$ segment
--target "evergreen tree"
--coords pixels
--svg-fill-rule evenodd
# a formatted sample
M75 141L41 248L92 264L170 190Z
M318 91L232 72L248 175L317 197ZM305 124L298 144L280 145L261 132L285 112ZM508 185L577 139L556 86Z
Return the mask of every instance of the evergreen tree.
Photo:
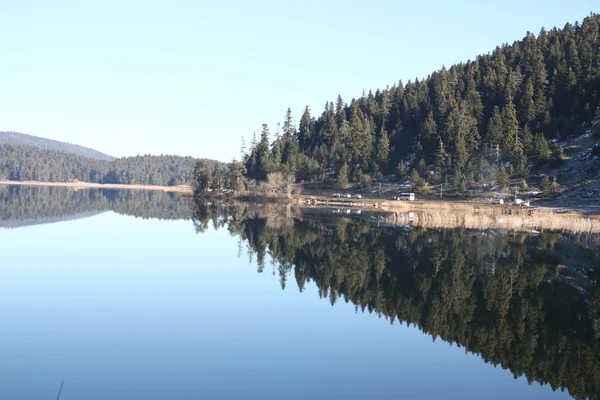
M340 188L345 188L348 184L348 168L346 164L344 162L338 171L337 176L337 183Z
M553 143L550 147L550 154L551 152L550 160L554 167L559 166L563 163L564 159L564 153L562 147L557 143Z
M504 134L504 126L502 116L498 106L496 105L493 109L491 117L488 124L487 131L487 141L490 145L494 147L501 144L503 142Z
M403 161L400 161L397 166L396 169L396 174L398 179L401 179L405 178L406 174L406 169L405 165Z
M272 164L270 154L270 150L269 129L267 123L262 125L261 137L260 141L257 147L256 168L255 176L259 179L266 179L267 174L271 171Z
M377 154L376 161L378 165L381 170L385 170L387 168L389 157L390 146L387 132L382 128L377 146Z
M195 196L201 195L209 189L211 185L211 178L212 174L210 168L210 166L206 160L199 160L195 164L193 172L193 187Z
M216 190L220 190L224 188L226 183L227 177L227 172L223 164L219 163L214 167L214 170L212 180L212 188Z
M546 163L550 158L551 153L550 151L550 147L546 139L543 134L536 134L534 141L534 147L535 155L540 163Z
M228 178L230 188L235 191L243 189L245 179L246 169L243 163L239 162L234 159L229 165Z
M507 149L512 161L516 163L520 162L524 157L524 148L521 134L517 118L516 109L511 97L503 110L502 116L504 127L504 148Z
M548 196L552 194L553 192L552 187L552 183L547 175L542 178L541 189L542 187L542 193L544 196Z
M440 136L439 141L438 149L435 155L435 160L436 172L441 175L445 176L447 173L447 168L449 157L446 152L444 144Z
M502 164L500 167L499 174L497 180L497 185L498 185L506 189L510 186L510 179L508 174L504 166Z
M301 150L308 150L312 148L313 139L314 133L314 122L311 117L310 110L308 106L306 106L304 111L300 120L298 135L298 140Z

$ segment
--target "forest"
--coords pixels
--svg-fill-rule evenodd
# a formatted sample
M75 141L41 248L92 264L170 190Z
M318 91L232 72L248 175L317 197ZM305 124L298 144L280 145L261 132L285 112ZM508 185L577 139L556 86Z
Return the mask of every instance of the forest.
M258 265L258 272L268 272L278 277L282 288L303 291L307 285L316 285L320 296L335 305L338 301L350 302L360 311L372 313L393 323L413 325L423 332L479 355L484 361L511 371L515 377L525 375L530 383L550 384L554 390L567 390L576 399L597 398L600 390L600 271L597 267L600 263L597 237L546 232L536 235L528 233L508 234L498 231L485 233L460 229L384 229L372 227L370 221L342 217L302 214L291 208L236 206L212 206L198 202L192 218L198 232L210 229L225 229L239 238L239 256L246 255ZM580 273L579 282L586 281L582 289L569 283L568 277Z
M0 144L0 180L59 182L64 182L76 179L83 182L100 183L172 186L191 183L194 166L197 160L191 157L164 155L157 156L149 155L119 158L110 161L80 156L73 153L43 149L34 146Z
M568 23L561 29L541 30L538 35L528 32L522 40L496 47L492 52L432 73L425 79L396 83L382 90L370 91L347 103L339 95L336 100L326 102L322 112L315 112L306 107L297 121L289 108L275 133L264 123L259 135L255 133L248 145L242 136L241 159L247 181L264 181L270 173L277 172L304 181L336 180L338 185L343 187L349 183L367 187L373 178L392 175L399 179L409 179L416 188L442 184L462 190L489 185L509 186L512 180L527 181L541 165L559 166L565 159L560 141L588 132L600 135L600 14L591 14L580 23Z

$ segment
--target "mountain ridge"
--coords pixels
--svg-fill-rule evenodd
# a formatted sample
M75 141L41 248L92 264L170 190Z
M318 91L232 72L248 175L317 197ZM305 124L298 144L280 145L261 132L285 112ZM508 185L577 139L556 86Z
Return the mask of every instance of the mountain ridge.
M85 157L108 161L116 160L116 157L103 153L94 149L75 144L55 140L16 132L10 131L0 131L0 144L19 145L26 145L36 147L41 149L59 151L70 153Z

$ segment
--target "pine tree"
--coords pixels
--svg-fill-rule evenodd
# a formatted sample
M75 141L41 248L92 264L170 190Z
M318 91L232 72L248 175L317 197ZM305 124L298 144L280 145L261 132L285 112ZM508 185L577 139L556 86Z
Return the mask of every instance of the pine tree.
M296 131L292 114L291 110L288 106L288 108L285 115L284 120L282 131L283 133L283 139L285 140L289 140L292 138L296 138Z
M338 97L336 101L336 109L335 113L336 121L339 129L341 127L343 122L348 120L347 119L346 113L345 109L345 106L342 98L339 94Z
M494 106L491 117L488 123L486 140L491 146L495 147L503 142L504 130L504 126L501 113L498 106Z
M530 154L532 152L534 144L533 145L534 139L534 138L530 130L528 125L525 125L522 132L524 150L526 154Z
M528 80L526 84L524 92L519 104L519 118L521 125L525 126L535 119L536 113L534 99L533 101L534 94L534 90L532 81Z
M314 134L314 123L311 117L310 110L308 106L306 106L304 111L300 120L298 135L298 140L301 150L307 150L312 147L312 143Z
M345 188L348 184L348 168L346 164L344 163L340 168L338 171L337 178L337 183L340 188Z
M410 178L413 189L415 189L420 188L423 184L423 180L416 169L414 169L411 171Z
M508 151L512 161L516 163L524 158L524 149L520 130L517 118L516 111L512 98L510 98L502 113L502 117L504 125L504 146Z
M227 175L227 171L221 163L216 164L216 165L214 169L212 180L212 188L216 190L220 190L224 187Z
M246 169L243 163L239 162L234 159L229 165L228 178L230 187L235 191L242 189L245 179Z
M550 154L551 152L550 160L552 164L552 165L556 167L561 165L564 161L564 153L562 147L557 143L553 143L550 147Z
M542 194L545 196L548 196L552 194L553 192L552 188L552 184L548 176L544 176L541 183Z
M440 136L439 141L438 149L435 155L435 160L436 172L441 176L445 176L447 173L447 166L449 157L445 149L445 147L441 137Z
M508 174L504 166L502 165L501 164L499 174L497 180L497 185L498 185L504 188L508 188L510 185L510 179Z
M397 166L396 169L396 174L398 179L404 179L406 175L406 169L405 165L403 161L400 161Z
M382 128L377 146L377 152L376 161L381 171L387 168L389 158L390 146L387 132Z
M546 163L550 158L551 153L549 144L543 134L539 133L535 135L534 144L534 153L540 163Z
M269 129L267 124L262 124L261 138L257 148L256 175L260 179L266 179L267 174L272 171L271 170L272 165L271 161L270 152Z
M240 155L240 159L243 163L245 161L247 156L246 151L246 142L244 137L242 135L241 140Z
M209 189L211 185L211 175L210 166L206 160L200 160L195 163L193 174L193 187L195 196L201 195Z

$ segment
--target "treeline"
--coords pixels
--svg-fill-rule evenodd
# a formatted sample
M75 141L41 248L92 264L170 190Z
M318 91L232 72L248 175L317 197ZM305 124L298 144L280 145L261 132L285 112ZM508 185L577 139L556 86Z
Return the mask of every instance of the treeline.
M6 145L0 145L0 179L22 181L63 182L76 179L80 181L96 183L127 184L156 185L171 186L190 183L192 179L192 173L196 160L191 157L164 155L157 156L147 155L121 158L109 161L79 156L72 153L49 150L23 145Z
M244 164L235 160L230 163L219 163L221 162L212 163L207 160L199 160L195 163L192 174L192 185L195 197L201 196L209 190L214 190L219 191L223 189L240 190L247 189L248 181L245 176L246 170Z
M271 171L291 174L298 179L319 180L334 176L340 185L350 182L368 186L370 177L392 174L404 179L410 177L415 185L448 183L460 188L494 183L506 186L511 178L529 178L532 168L549 163L560 164L563 160L562 148L554 142L577 135L588 129L600 131L600 15L592 14L580 23L566 24L563 29L541 30L537 36L529 32L522 40L497 47L492 53L434 72L425 79L398 83L385 89L367 93L347 103L339 95L335 102L327 102L323 112L316 117L307 106L297 124L288 108L282 127L278 127L273 138L268 126L264 123L259 138L255 134L248 148L242 143L242 161L246 169L245 178L264 181Z
M68 220L89 216L108 211L112 211L120 214L138 217L146 219L158 219L175 220L191 218L191 201L173 193L168 193L161 191L144 191L105 189L87 189L75 191L69 188L54 187L0 186L0 227L15 227Z
M213 207L198 203L192 219L199 233L212 226L227 229L244 242L250 258L256 260L259 272L272 268L284 289L294 280L300 292L312 281L322 296L334 304L339 300L354 303L357 309L374 313L389 320L414 325L426 333L462 347L482 357L485 361L511 370L515 376L526 375L528 380L551 385L554 390L565 389L576 399L596 398L600 390L600 290L598 284L600 259L597 238L586 242L586 238L547 232L537 235L524 234L508 235L499 233L483 235L478 231L412 229L408 231L373 229L368 221L355 221L345 218L290 218L290 210L271 208ZM565 276L584 273L577 280L584 288L571 286Z

